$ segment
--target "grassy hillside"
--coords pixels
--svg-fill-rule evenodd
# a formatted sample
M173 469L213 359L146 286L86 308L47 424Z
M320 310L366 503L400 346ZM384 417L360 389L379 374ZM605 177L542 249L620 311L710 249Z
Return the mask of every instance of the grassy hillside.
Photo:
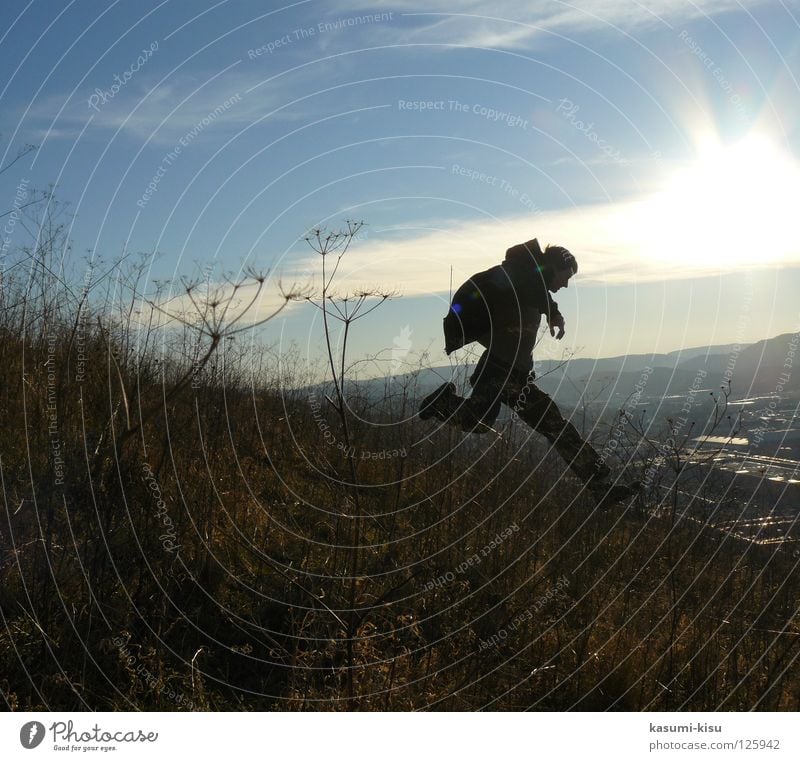
M475 710L549 710L798 709L797 553L740 542L665 510L654 488L633 505L600 512L539 438L510 423L500 437L480 438L419 421L413 417L413 379L383 400L349 398L344 419L320 391L299 391L310 382L301 367L243 338L227 340L230 321L214 331L161 329L141 302L120 300L118 284L139 281L117 269L86 298L77 278L68 289L44 260L21 280L4 280L0 332L0 472L4 497L0 522L0 693L13 710Z

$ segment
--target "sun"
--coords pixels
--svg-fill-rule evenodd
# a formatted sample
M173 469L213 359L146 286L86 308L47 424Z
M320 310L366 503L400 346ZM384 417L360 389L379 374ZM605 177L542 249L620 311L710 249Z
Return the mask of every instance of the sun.
M641 203L635 222L642 234L650 241L647 252L651 257L702 270L747 267L760 264L772 264L796 258L800 251L800 242L795 221L800 175L795 159L780 150L775 142L763 135L753 134L732 145L706 141L701 146L696 160L668 180L663 190Z

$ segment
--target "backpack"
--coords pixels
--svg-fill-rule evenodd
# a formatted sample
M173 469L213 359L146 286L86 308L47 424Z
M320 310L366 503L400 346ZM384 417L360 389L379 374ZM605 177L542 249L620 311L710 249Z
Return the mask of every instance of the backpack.
M517 287L512 281L513 274L511 268L531 268L532 273L542 254L537 239L507 249L504 265L499 265L473 275L457 289L453 296L449 310L443 321L443 327L445 339L445 351L447 355L471 342L476 341L490 334L492 327L492 316L511 299L515 300L519 297Z
M499 265L488 270L475 274L459 287L453 296L449 310L443 321L443 327L445 339L445 352L449 355L454 351L490 333L492 323L491 316L494 306L499 303L508 287L503 287L507 277Z

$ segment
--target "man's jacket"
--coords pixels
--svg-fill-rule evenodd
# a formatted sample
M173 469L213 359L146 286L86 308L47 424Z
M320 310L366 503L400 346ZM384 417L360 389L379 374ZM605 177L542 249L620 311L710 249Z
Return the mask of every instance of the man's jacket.
M476 340L512 365L529 362L542 314L550 318L558 312L557 304L553 301L547 288L543 255L537 239L508 248L503 263L474 275L456 290L447 315L444 319L445 350L448 354Z

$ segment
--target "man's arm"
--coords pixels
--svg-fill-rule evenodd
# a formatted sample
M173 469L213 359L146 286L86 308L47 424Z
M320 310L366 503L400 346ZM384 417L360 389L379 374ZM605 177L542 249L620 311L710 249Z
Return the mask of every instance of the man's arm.
M550 292L544 280L541 275L537 275L533 280L532 289L529 291L532 304L544 315L548 323L550 330L550 334L559 340L563 338L565 334L565 321L563 316L560 312L557 303L553 300Z
M560 312L557 304L550 296L548 291L548 309L547 318L551 336L555 337L557 340L561 340L565 334L565 321L563 316ZM556 329L559 329L556 335Z

